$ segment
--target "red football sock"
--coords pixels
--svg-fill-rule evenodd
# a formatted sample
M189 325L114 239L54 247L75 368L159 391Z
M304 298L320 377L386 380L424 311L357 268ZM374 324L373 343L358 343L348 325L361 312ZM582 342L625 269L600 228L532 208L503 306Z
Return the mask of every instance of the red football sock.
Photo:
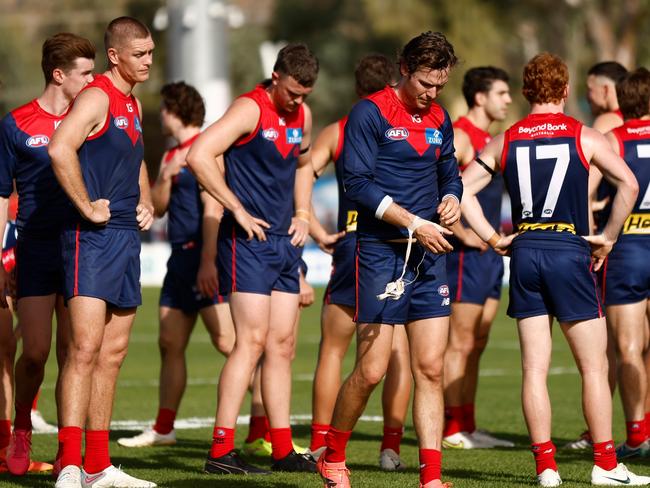
M637 447L646 440L646 426L645 419L642 420L627 422L626 423L627 438L626 443L629 447L635 448Z
M646 412L645 415L645 422L646 426L650 425L650 412ZM646 427L646 434L648 434L647 429Z
M92 474L98 473L109 467L111 463L109 451L109 430L86 430L85 435L85 446L84 469L87 473Z
M69 465L81 466L82 462L81 454L82 432L80 427L69 426L71 427L60 427L58 434L58 438L61 445L61 469Z
M403 426L399 427L390 427L384 426L383 430L383 434L382 443L380 449L381 452L385 449L393 449L398 455L400 452L400 445L404 430Z
M283 458L290 454L293 449L292 434L290 426L285 428L271 428L270 431L272 447L272 456L275 461Z
M210 457L215 458L222 457L234 450L234 439L235 429L227 429L229 428L215 426L213 430L213 440L210 452Z
M345 454L346 446L351 435L352 431L340 431L332 427L331 426L325 437L327 448L323 454L326 462L336 463L345 461L346 456Z
M532 450L536 465L536 474L538 475L548 468L557 471L557 465L554 456L556 452L556 448L550 440L542 443L532 444Z
M265 424L266 432L264 436L264 440L268 442L271 442L270 425L268 418L268 417L265 416L264 418L265 420Z
M445 425L443 433L443 437L446 437L462 431L463 427L463 422L464 414L463 407L459 406L454 406L450 407L445 407Z
M174 427L174 423L176 415L176 411L170 409L160 408L157 415L156 421L153 427L153 430L162 435L168 434L172 431Z
M33 410L37 410L38 408L38 402L40 394L40 388L33 400L31 408Z
M249 430L248 435L245 442L251 442L255 440L260 438L264 438L268 431L267 424L268 426L268 421L266 416L251 416L249 423Z
M327 424L321 424L311 423L311 440L309 449L313 452L313 451L326 445L325 437L331 426Z
M462 430L469 433L473 433L476 429L475 412L475 406L472 402L472 404L468 404L461 406L463 413L463 419L462 423L463 425Z
M425 485L431 481L441 478L441 461L442 455L440 450L432 449L423 449L419 449L420 471L420 484Z
M617 467L617 463L616 452L613 440L593 444L593 448L594 464L605 470L609 471Z
M29 404L25 405L17 402L15 404L15 410L14 429L27 430L32 430L31 415L31 407Z
M7 447L10 441L11 435L11 420L0 420L0 449L3 449Z

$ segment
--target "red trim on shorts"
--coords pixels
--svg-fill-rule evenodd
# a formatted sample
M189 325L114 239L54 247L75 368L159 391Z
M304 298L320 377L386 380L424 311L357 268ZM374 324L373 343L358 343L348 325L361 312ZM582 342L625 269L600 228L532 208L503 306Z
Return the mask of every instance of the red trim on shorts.
M216 299L218 304L223 304L225 301L225 297L217 292Z
M355 258L355 312L353 320L356 321L358 320L359 306L359 262L360 244L361 243L357 242L357 246Z
M606 292L606 279L608 260L608 255L605 259L603 266L601 285L602 295L601 295L603 304L605 302Z
M235 228L233 225L232 234L232 242L231 246L232 258L232 286L231 291L236 293L236 237L236 233Z
M463 273L464 253L464 249L461 249L459 253L459 268L458 273L457 290L456 297L455 301L460 302L462 294L462 279Z
M599 298L597 282L594 276L593 275L593 263L591 263L590 266L589 270L592 275L592 279L594 283L595 289L595 294L598 305L598 309L599 317L597 318L601 318L604 316L603 314L600 297Z
M80 234L80 224L78 224L75 234L75 257L74 264L75 262L74 269L74 281L73 296L77 296L79 292L78 291L78 282L79 260L79 250L80 244L79 246Z

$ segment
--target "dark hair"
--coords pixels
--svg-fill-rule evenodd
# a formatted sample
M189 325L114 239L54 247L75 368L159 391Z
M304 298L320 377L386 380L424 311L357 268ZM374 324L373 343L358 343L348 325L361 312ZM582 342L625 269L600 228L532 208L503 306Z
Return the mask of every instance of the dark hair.
M205 107L203 99L197 90L192 86L181 81L179 82L165 84L160 91L162 98L162 104L165 109L173 114L180 119L184 126L191 126L200 127L203 125L205 116Z
M477 93L486 93L490 91L494 81L499 80L507 83L509 80L509 76L503 69L491 66L484 66L469 69L464 76L462 88L463 95L469 108L475 107L475 97Z
M381 54L370 54L363 57L358 63L355 69L355 90L357 95L361 98L365 97L382 89L387 85L394 83L396 72L394 64L385 56Z
M620 109L625 120L629 119L640 118L650 113L650 71L642 67L630 72L619 81L616 86L616 91Z
M601 62L594 65L589 69L588 74L589 75L606 77L615 83L618 83L628 72L626 68L619 63L614 61L607 61L605 62Z
M128 16L123 16L115 19L110 22L106 29L104 37L104 45L107 52L109 48L118 48L124 45L125 43L134 39L144 39L152 35L149 30L143 23L136 19Z
M453 67L458 61L453 47L442 33L436 32L428 31L410 40L404 47L399 56L399 64L405 66L408 74L412 74L419 69L424 68L434 70L445 70Z
M567 66L561 58L548 52L543 52L533 57L525 66L523 72L523 81L522 94L530 104L558 103L561 102L565 95L569 80L569 74Z
M312 87L316 81L319 69L319 63L317 58L304 43L290 43L279 51L273 70L279 74L290 76L294 78L299 84L305 87Z
M45 40L42 49L42 54L41 65L46 84L49 84L53 78L52 71L57 68L61 69L65 72L68 72L75 67L76 59L80 58L95 59L95 49L93 45L89 40L71 33L59 33Z

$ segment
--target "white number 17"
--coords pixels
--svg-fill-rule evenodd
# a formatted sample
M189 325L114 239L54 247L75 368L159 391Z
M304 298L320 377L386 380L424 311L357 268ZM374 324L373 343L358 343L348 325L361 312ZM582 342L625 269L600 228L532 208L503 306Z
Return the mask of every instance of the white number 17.
M544 203L541 217L545 218L552 217L554 212L570 161L570 155L569 144L561 144L535 147L535 157L537 160L548 159L555 159L555 164ZM529 218L533 217L533 202L530 161L530 147L516 147L516 158L519 188L522 207L522 218Z

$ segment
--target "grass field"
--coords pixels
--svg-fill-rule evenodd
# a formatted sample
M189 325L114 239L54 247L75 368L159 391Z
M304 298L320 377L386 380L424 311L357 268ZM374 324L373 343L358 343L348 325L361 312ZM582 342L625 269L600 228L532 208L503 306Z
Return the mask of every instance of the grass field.
M477 405L478 426L517 443L515 449L460 451L444 451L443 456L443 479L455 482L455 487L503 487L532 486L534 477L534 467L519 401L521 375L515 325L502 308L493 329L490 342L483 358ZM237 487L259 486L268 487L321 487L318 475L275 474L265 477L215 477L203 473L202 468L211 438L211 426L196 429L177 431L178 444L172 447L131 450L118 446L114 441L119 437L133 433L125 430L111 431L111 452L114 465L121 465L134 475L157 482L159 486L180 488ZM144 289L144 306L139 310L132 337L129 353L121 373L113 416L114 420L152 420L156 414L159 359L157 344L157 309L158 289ZM377 465L382 423L373 421L360 421L351 439L347 456L354 487L418 486L417 449L413 428L409 417L401 455L409 467L405 473L393 474L381 472ZM584 426L580 406L580 382L566 343L556 327L552 373L548 380L554 409L553 425L554 441L558 447L576 437ZM223 360L212 348L204 329L198 324L188 351L189 384L178 417L213 417L216 404L216 382ZM311 376L315 367L319 337L319 306L313 306L303 314L294 374L293 413L307 417L311 411ZM584 486L588 480L591 467L591 453L559 450L557 457L565 487ZM50 422L56 418L53 397L56 370L51 357L40 401L40 409ZM56 435L35 435L33 441L33 458L51 461L56 451ZM18 479L2 473L0 487L53 486L52 478L44 475L31 475ZM302 420L294 425L294 437L300 445L309 443L309 420ZM624 422L618 397L615 401L615 438L620 441L624 434ZM370 416L381 415L380 396L375 392L365 413ZM631 468L646 475L650 468L644 460L630 463ZM246 434L246 425L238 428L236 444L240 445ZM346 363L348 372L354 357L349 354Z

